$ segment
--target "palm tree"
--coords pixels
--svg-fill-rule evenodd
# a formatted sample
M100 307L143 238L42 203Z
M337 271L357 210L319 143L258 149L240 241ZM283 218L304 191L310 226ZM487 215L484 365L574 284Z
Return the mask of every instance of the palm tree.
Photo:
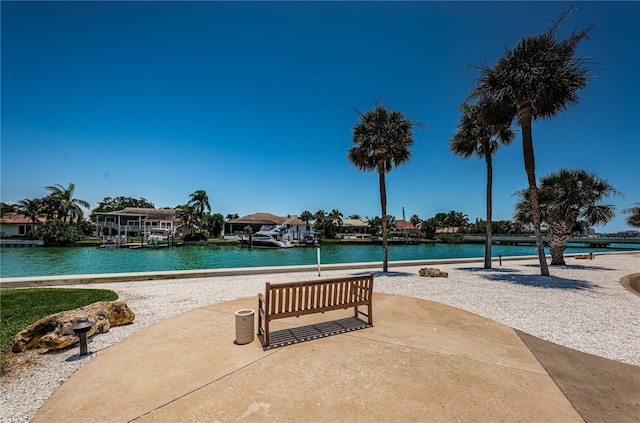
M586 86L588 69L586 59L574 55L581 40L588 39L594 25L578 32L574 31L566 39L558 39L556 32L562 22L573 10L573 5L563 13L555 22L552 27L541 34L523 37L513 49L509 49L498 61L495 67L480 66L481 75L473 95L482 103L487 117L491 118L493 123L501 123L517 121L522 130L523 158L529 186L533 223L542 276L549 276L544 249L540 224L539 200L537 191L532 133L532 121L543 118L551 118L571 105L578 102L577 92Z
M0 202L0 216L3 215L10 213L15 213L17 210L17 205L13 204L9 204L2 202Z
M225 219L223 215L219 213L213 214L206 214L203 219L202 228L208 231L211 236L215 238L219 238L224 228Z
M91 207L89 203L83 200L73 198L75 187L74 183L69 183L69 186L65 189L61 184L56 184L53 186L47 186L44 188L52 192L43 200L45 209L48 209L50 214L51 214L65 222L68 216L71 222L75 219L79 220L83 218L83 214L82 207L88 209Z
M518 233L523 233L524 231L524 226L521 222L508 220L505 223L505 233L511 235L509 234Z
M484 269L491 269L492 226L492 189L493 171L492 158L500 145L509 145L514 138L514 134L508 125L501 124L493 125L486 123L482 115L482 111L477 104L470 104L462 103L461 108L463 114L458 125L456 134L450 140L450 147L454 154L461 156L466 159L474 155L479 158L484 158L486 165L486 213Z
M335 238L336 232L336 227L341 227L342 223L342 214L339 210L335 209L328 214L323 210L319 209L312 217L314 220L314 231L322 233L324 237L329 238Z
M596 175L581 169L575 170L562 169L540 178L539 201L541 219L547 223L549 245L552 258L552 265L565 265L563 254L566 244L574 229L578 224L589 226L608 223L615 215L615 206L598 204L607 196L621 194L605 180L601 179ZM520 199L516 204L516 211L515 218L524 223L530 223L533 219L533 212L530 191L524 190L519 192Z
M409 221L415 228L419 228L421 224L422 220L417 214L415 214L410 217ZM419 231L417 235L418 237L418 241L420 240Z
M197 212L196 208L189 204L184 205L180 205L176 207L179 211L178 216L181 219L182 223L186 224L189 229L191 235L193 232L193 221L195 216L197 216Z
M376 104L375 108L364 113L355 110L361 120L353 127L353 141L355 146L348 150L349 161L358 168L365 171L376 170L378 174L380 195L383 244L383 272L388 272L388 258L387 199L385 174L392 170L394 166L398 166L409 161L411 156L410 148L414 145L413 128L421 125L405 117L400 111L389 111L382 105Z
M63 188L59 185L55 187L44 187L53 192L42 199L42 213L51 219L61 219L64 215L62 210L62 206L59 193Z
M248 236L249 241L248 244L249 248L252 248L253 245L252 242L253 229L251 225L246 225L243 229L244 234Z
M410 217L409 222L416 227L418 227L422 221L422 219L416 214L415 214Z
M372 217L374 218L369 219L369 228L371 232L372 235L377 235L380 231L381 225L381 221L380 217L376 216Z
M389 232L393 231L398 230L397 220L395 216L391 215L387 215L386 219L386 223L388 231Z
M308 233L310 228L309 224L309 221L313 219L313 216L307 209L300 214L300 219L306 222L306 230Z
M468 216L461 212L459 212L452 210L447 213L439 213L435 216L440 220L441 227L454 229L455 228L461 229L469 226Z
M640 203L635 203L633 206L623 210L623 213L630 215L626 219L627 224L632 227L640 228Z
M32 223L32 230L35 229L35 224L38 223L38 218L41 214L43 210L42 207L42 200L38 199L25 199L18 202L16 210L20 214L30 219Z
M188 203L189 206L193 206L195 210L198 217L199 227L200 232L202 232L202 225L204 214L205 209L209 212L211 212L211 207L209 201L208 196L205 190L197 190L190 195L190 199Z
M435 217L431 217L421 222L421 232L425 234L425 239L436 239L436 231L438 228L438 222Z
M327 218L329 222L329 225L332 237L335 237L337 231L339 231L343 224L343 220L342 219L343 215L338 209L334 209L328 214Z
M326 236L324 230L326 218L326 213L321 209L320 209L313 214L313 229L316 233L321 234L323 235L321 236Z

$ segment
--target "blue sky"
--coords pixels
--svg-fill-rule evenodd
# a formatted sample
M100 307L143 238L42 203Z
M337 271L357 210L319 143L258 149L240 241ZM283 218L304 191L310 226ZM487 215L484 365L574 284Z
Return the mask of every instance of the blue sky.
M454 134L459 115L458 107L473 87L476 74L468 67L483 62L491 65L523 36L542 31L569 5L562 2L2 2L1 65L1 202L12 202L46 195L45 185L76 183L75 197L95 204L107 196L143 197L160 207L182 205L196 189L206 189L214 212L246 214L264 212L285 215L320 209L371 217L380 215L378 179L374 172L361 172L348 162L347 151L352 145L351 130L359 119L353 108L366 112L380 96L382 104L426 125L416 131L411 161L387 174L388 213L399 218L416 214L424 219L449 210L463 211L472 220L485 216L485 164L481 159L462 159L449 153L448 139ZM534 122L533 133L538 177L563 167L587 169L606 179L625 196L608 200L622 210L640 201L640 2L584 2L562 27L561 35L599 21L591 39L580 45L579 54L595 61L588 86L579 93L579 103L551 120ZM520 132L512 145L499 151L494 160L494 220L512 218L515 192L526 187ZM611 232L628 229L622 214L601 230Z

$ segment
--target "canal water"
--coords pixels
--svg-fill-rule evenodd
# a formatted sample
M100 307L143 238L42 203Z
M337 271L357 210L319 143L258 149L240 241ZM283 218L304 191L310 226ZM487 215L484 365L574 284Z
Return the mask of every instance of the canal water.
M224 245L220 246L201 246L149 249L128 249L89 247L56 247L0 248L0 277L20 277L158 271L207 269L271 266L317 265L317 248L266 249ZM459 258L482 258L484 254L484 244L419 244L415 245L389 245L389 261ZM369 262L382 262L382 245L352 245L324 245L320 247L321 264ZM519 246L493 245L492 250L493 256L509 256L536 255L536 246ZM638 250L639 245L622 245L615 249L568 246L566 253L582 253L608 251Z

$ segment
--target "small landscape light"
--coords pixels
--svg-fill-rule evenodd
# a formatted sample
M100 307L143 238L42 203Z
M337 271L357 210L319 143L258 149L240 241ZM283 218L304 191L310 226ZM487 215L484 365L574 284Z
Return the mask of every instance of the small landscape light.
M80 342L80 356L88 355L87 346L87 339L86 335L89 330L95 325L95 322L88 321L88 318L79 318L74 325L70 327L79 338Z

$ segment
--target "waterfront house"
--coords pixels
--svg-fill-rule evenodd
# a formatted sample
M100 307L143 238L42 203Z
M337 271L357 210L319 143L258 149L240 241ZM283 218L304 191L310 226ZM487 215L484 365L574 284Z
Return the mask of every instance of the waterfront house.
M412 239L416 240L420 238L420 230L417 226L412 223L408 221L399 219L400 220L396 220L396 227L390 233L390 237L395 237Z
M166 209L144 208L127 207L121 210L106 212L94 212L99 236L141 236L148 236L152 230L157 228L166 229L174 236L178 237L182 237L188 233L189 229L184 227L179 216L180 210L174 209Z
M360 218L358 219L342 219L341 234L340 232L339 236L345 239L362 238L371 238L371 230L368 218Z
M31 229L35 229L40 223L43 223L47 220L45 216L38 217L36 224L30 218L18 213L7 213L2 215L0 222L0 238L19 237L25 237Z
M299 239L307 233L306 222L298 218L296 215L284 217L278 216L268 213L259 212L231 220L225 223L225 238L236 238L245 234L245 227L250 226L253 234L259 231L264 227L268 228L280 225L285 225L287 229L283 239L294 240Z

